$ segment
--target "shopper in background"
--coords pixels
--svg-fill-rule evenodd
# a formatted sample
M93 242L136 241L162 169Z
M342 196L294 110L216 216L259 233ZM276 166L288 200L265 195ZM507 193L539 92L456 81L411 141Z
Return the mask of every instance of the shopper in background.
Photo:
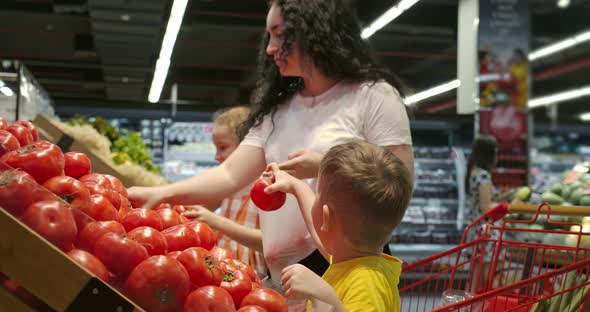
M397 80L389 71L376 64L367 42L361 39L359 22L352 10L344 0L276 0L270 2L265 35L262 42L257 73L258 79L252 100L254 106L245 127L249 132L238 148L222 164L188 180L155 188L134 187L129 190L130 198L145 207L151 208L163 201L176 204L205 204L218 201L247 186L261 174L269 163L277 162L280 168L311 185L315 184L321 158L332 146L356 139L360 139L387 148L403 161L413 175L412 143L407 113L399 92ZM317 251L293 197L288 195L286 204L276 212L259 212L264 256L275 286L280 287L281 270L289 265L299 262L321 275L327 267L327 263Z
M473 144L471 154L468 161L467 173L465 179L465 189L467 196L467 209L465 215L465 219L470 222L476 219L488 210L496 206L499 200L499 193L492 180L492 176L491 172L496 165L497 157L497 146L495 137L484 135L476 138Z
M215 208L220 207L217 215L204 206L186 206L190 210L183 215L206 223L222 234L217 245L230 250L236 259L240 259L256 270L260 276L265 276L267 272L262 253L262 244L257 207L251 202L249 193L251 186L249 185L221 201L221 205L214 205ZM212 138L216 149L215 160L221 164L234 152L241 142L240 131L242 123L248 118L250 111L248 107L241 106L231 108L221 113L214 121L213 133Z
M264 190L268 193L279 191L293 194L297 198L301 213L318 249L324 256L331 259L331 264L322 278L300 264L289 266L282 271L282 280L287 298L311 300L315 307L314 311L376 311L391 312L400 311L398 285L402 264L401 260L381 253L383 246L388 243L392 232L401 221L408 206L412 191L412 181L409 172L402 162L391 151L359 140L332 147L321 161L316 196L308 184L280 170L276 164L271 164L265 173L275 178L276 182Z

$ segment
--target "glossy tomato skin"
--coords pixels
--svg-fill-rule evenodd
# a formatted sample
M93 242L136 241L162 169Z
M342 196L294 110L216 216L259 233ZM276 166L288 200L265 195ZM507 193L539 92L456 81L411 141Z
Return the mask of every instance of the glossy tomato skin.
M241 306L256 305L264 308L270 312L288 312L288 306L286 300L277 292L271 289L267 288L260 288L254 290L247 295L242 301Z
M126 197L128 197L128 193L126 188L125 188L120 180L114 176L107 174L103 174L103 176L107 178L110 182L112 186L112 189L119 193L120 194Z
M200 247L193 247L185 250L177 257L177 260L184 266L188 273L192 283L200 287L210 285L215 286L219 286L223 278L223 273L219 267L218 262L210 255L208 251Z
M65 167L64 168L65 175L70 176L68 177L78 178L85 175L90 173L92 168L90 160L86 154L79 152L75 152L71 151L73 152L68 152L64 154Z
M112 189L103 187L96 183L92 182L84 182L84 183L88 189L90 191L91 195L98 194L105 196L111 203L116 209L120 209L121 203L121 195Z
M160 215L162 222L163 229L166 229L176 225L182 224L182 220L180 215L175 211L169 208L165 208L163 209L159 209L155 211Z
M126 232L123 226L119 222L113 221L96 221L89 223L80 231L76 241L76 246L89 252L93 252L96 241L106 233L115 233L121 235L125 234Z
M210 254L218 261L221 261L225 259L233 259L234 257L233 253L232 253L229 249L217 246L215 246L210 250Z
M19 124L24 126L30 131L32 138L33 142L35 142L39 140L39 136L37 128L34 126L32 122L24 120L18 120L14 122L16 123L14 124Z
M26 146L31 144L34 142L33 139L32 135L30 131L27 127L20 124L14 123L8 127L7 131L11 133L16 137L19 142L20 146Z
M183 251L188 248L195 247L199 246L199 242L198 237L195 231L191 228L183 224L181 225L177 225L167 229L161 232L166 238L169 252L178 251Z
M20 148L20 144L17 138L11 133L5 130L0 130L0 143L3 144L7 151L11 151L16 150ZM1 157L3 155L1 154L0 154Z
M272 181L266 178L259 178L254 184L251 189L250 194L251 199L254 204L260 209L264 211L273 211L278 209L282 207L286 200L286 194L283 192L276 192L269 194L265 193L264 189L272 184Z
M222 263L226 263L237 270L241 271L247 275L249 276L252 281L253 282L261 284L260 283L260 279L256 273L251 266L248 265L244 262L238 259L235 259L227 258L223 260L222 259Z
M222 288L214 286L205 286L192 291L187 298L184 307L184 312L200 312L204 311L211 312L236 312L231 295Z
M149 257L146 248L138 242L128 238L124 235L113 233L106 233L96 241L93 254L97 256L113 274L117 275L120 278L126 277L138 264Z
M190 227L197 233L199 240L200 244L199 246L207 250L211 249L216 245L217 241L217 236L210 226L205 223L197 221L192 221L186 224L186 225Z
M190 284L188 274L182 265L176 260L166 256L153 256L145 260L135 267L128 277L126 285L126 289L131 299L142 307L148 311L178 311L182 309L184 301L188 294L190 289Z
M47 200L53 200L54 198L52 194L38 186L33 177L24 171L20 170L8 169L10 170L0 171L0 206L13 215L17 217L20 217L26 208L30 205L38 201Z
M73 249L66 253L71 258L76 262L89 271L105 282L109 283L108 282L110 279L110 273L104 265L100 260L90 253L83 250L77 249Z
M236 270L236 271L225 274L223 279L220 285L220 287L224 289L231 295L233 300L235 304L236 309L238 309L244 297L249 294L252 289L252 281L247 275L240 271Z
M57 176L50 179L43 183L43 187L44 187L58 196L68 203L73 206L81 207L88 207L90 204L90 193L86 187L83 183L71 177L67 176Z
M86 184L89 183L95 183L104 188L111 189L113 188L113 186L108 178L103 175L104 174L94 173L90 173L79 177L80 181Z
M6 130L9 126L9 124L5 118L1 117L0 118L0 130Z
M80 209L93 219L97 221L118 221L118 212L106 197L102 195L98 194L90 195L90 205L86 208L80 207Z
M173 258L173 259L177 259L178 255L179 255L183 252L181 251L175 251L168 253L167 256Z
M267 312L267 310L259 306L249 305L247 306L242 307L236 312Z
M162 222L160 216L157 212L150 209L141 208L137 208L130 211L126 214L120 222L125 228L128 232L138 227L144 226L148 226L160 231L163 229Z
M68 207L60 201L56 200L47 200L34 203L27 207L22 216L21 220L36 232L62 250L67 252L72 249L77 233L76 223L70 207Z
M46 141L42 140L27 146L22 147L14 151L9 152L0 157L0 161L3 161L10 166L15 168L19 168L25 171L35 178L36 181L41 184L53 177L61 175L64 169L64 159L62 151L58 146Z
M146 226L142 226L134 229L126 234L128 237L140 243L145 247L147 251L150 256L159 255L167 255L167 242L165 236L160 232L150 227Z

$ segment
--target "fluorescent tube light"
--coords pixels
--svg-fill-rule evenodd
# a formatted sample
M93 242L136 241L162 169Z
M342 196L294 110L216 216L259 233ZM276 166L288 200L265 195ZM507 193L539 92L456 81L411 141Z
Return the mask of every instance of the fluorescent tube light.
M590 95L590 86L585 87L567 91L557 93L532 99L529 101L528 106L529 108L533 108L541 106L544 106L557 103L574 99Z
M174 0L160 51L158 60L157 60L153 78L148 96L148 100L152 103L158 102L166 79L174 46L180 29L188 1L189 0Z
M373 22L367 27L363 29L361 36L364 40L368 38L402 14L402 13L410 8L420 0L400 0L397 4L393 6Z
M416 103L424 99L438 95L449 91L458 88L460 85L460 81L457 79L446 83L429 89L415 94L410 96L406 97L404 101L406 105L411 105Z
M6 86L2 86L1 88L0 86L0 92L4 94L6 96L10 97L14 95L14 93L10 88Z

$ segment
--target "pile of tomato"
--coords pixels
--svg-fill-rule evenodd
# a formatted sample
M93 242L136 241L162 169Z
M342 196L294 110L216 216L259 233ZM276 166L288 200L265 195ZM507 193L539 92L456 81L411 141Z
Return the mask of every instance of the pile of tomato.
M218 236L207 224L190 220L181 215L186 207L163 204L154 210L133 207L127 196L127 191L119 179L107 174L93 173L90 159L82 153L74 152L63 153L58 146L38 138L37 129L30 122L18 121L9 126L0 116L0 206L23 222L97 277L125 293L136 303L148 311L288 311L285 299L274 290L261 287L261 282L255 271L245 263L233 257L230 251L216 246Z

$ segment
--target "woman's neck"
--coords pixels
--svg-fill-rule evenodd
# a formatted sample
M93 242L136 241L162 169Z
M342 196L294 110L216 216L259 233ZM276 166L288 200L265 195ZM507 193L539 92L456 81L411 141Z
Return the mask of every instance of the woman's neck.
M309 74L303 77L304 85L301 95L308 97L315 97L320 95L331 88L339 82L339 80L328 77L322 74L314 68Z

